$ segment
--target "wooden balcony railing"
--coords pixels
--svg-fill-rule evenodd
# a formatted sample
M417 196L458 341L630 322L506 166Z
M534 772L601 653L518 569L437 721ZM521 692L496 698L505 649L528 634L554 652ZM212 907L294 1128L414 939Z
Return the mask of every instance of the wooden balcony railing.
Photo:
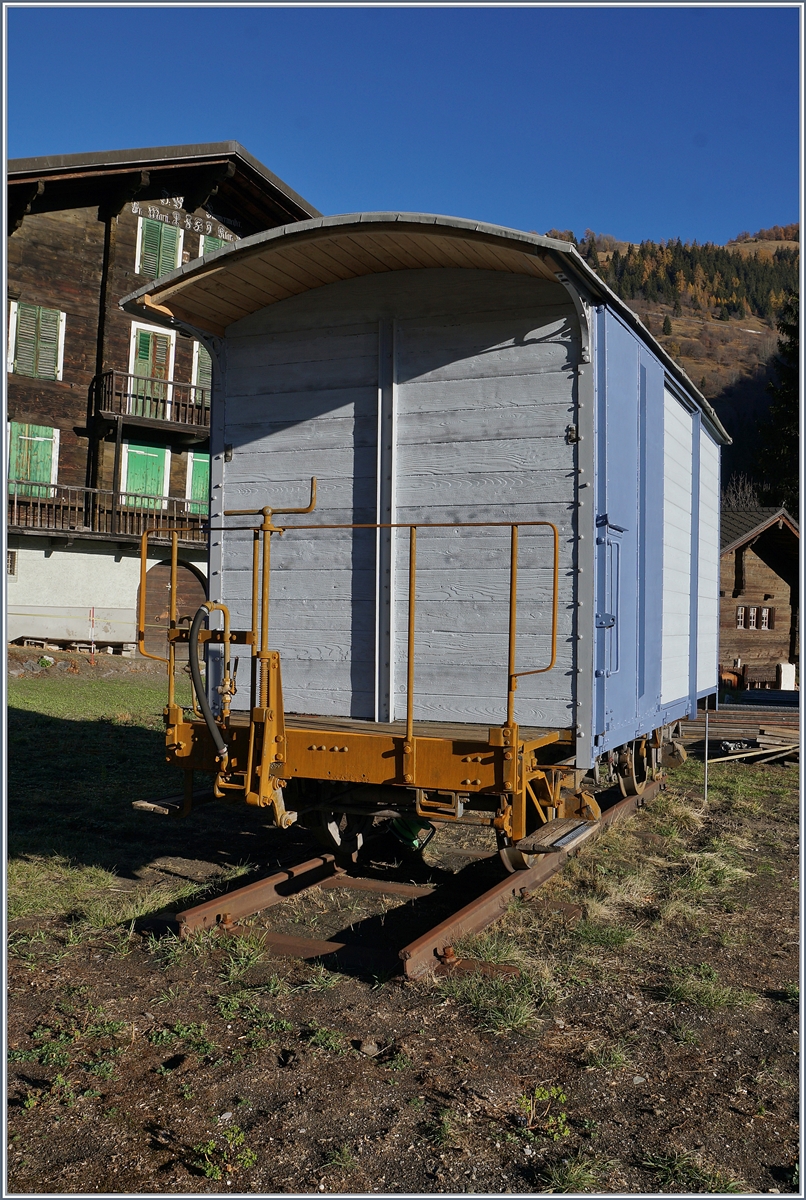
M94 409L96 413L169 422L209 429L210 423L210 388L158 378L132 375L112 370L95 377L93 383Z
M61 533L96 534L111 536L140 536L145 528L155 528L157 532L153 536L159 539L163 530L180 527L185 531L180 536L180 542L206 543L207 506L195 501L172 497L152 497L123 492L119 493L84 487L46 484L15 480L8 483L8 527Z

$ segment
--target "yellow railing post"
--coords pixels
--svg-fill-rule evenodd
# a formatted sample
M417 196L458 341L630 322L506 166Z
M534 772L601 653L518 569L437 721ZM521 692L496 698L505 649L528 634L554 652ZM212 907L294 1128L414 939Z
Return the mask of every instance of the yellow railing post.
M508 680L506 725L511 726L514 720L514 694L517 687L517 677L515 673L516 653L517 589L518 526L513 524L511 528L509 618L508 643Z
M263 508L263 522L260 528L263 535L263 561L261 603L261 636L259 658L259 672L260 678L258 706L265 709L268 705L269 648L268 635L271 539L271 508Z
M171 564L169 614L169 631L177 629L177 594L178 544L178 535L175 529L171 534ZM175 666L176 656L174 639L169 637L168 652L168 706L173 706L175 702Z
M408 622L407 639L407 688L406 711L406 742L411 744L413 737L414 681L415 614L416 566L416 539L417 531L416 526L411 526L409 540Z

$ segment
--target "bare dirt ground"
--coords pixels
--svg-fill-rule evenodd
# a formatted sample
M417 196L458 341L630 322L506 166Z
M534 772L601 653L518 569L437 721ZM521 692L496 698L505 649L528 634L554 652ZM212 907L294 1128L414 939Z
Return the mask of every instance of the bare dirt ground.
M798 1064L798 778L794 767L714 766L708 806L702 800L702 767L690 760L651 806L587 844L543 893L581 907L582 919L570 922L537 904L517 903L495 927L459 948L481 962L515 965L518 975L472 973L408 984L387 973L344 974L319 964L270 957L261 946L261 925L320 936L367 928L394 948L417 925L410 901L317 889L257 919L244 940L204 933L182 943L153 914L186 906L208 889L233 886L315 852L304 830L273 831L262 814L235 807L204 807L185 822L131 813L130 800L156 794L142 762L160 757L158 720L62 721L34 714L26 680L28 711L12 710L11 855L9 950L9 1189L10 1193L200 1193L678 1192L796 1192ZM406 857L391 839L372 846L376 869L417 881L500 878L499 863L468 859L470 837L442 830L422 857ZM51 746L32 777L24 756L40 720Z

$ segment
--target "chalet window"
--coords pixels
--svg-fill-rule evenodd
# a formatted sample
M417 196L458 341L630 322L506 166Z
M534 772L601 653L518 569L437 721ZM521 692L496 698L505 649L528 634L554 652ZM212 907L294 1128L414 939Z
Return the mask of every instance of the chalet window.
M221 238L217 238L209 235L201 235L199 253L200 257L206 254L212 253L215 250L230 243Z
M746 611L744 606L738 606L736 610L736 629L744 629L746 620Z
M189 513L207 516L209 503L210 457L207 453L194 451L189 451L188 456L186 488L187 509Z
M136 377L131 380L128 401L128 410L130 414L162 420L171 420L172 381L175 347L175 334L134 323L131 334L129 375Z
M194 398L197 404L209 406L212 386L212 361L209 353L201 343L195 342L194 348L192 381L195 389Z
M51 486L56 483L58 476L59 430L44 426L12 421L9 427L9 483L10 495L44 497L49 495Z
M7 577L17 578L17 550L7 550Z
M8 371L23 376L58 381L62 379L65 321L65 313L58 310L22 302L12 301L10 309L8 356Z
M125 494L124 501L125 505L141 509L165 508L166 504L165 499L169 493L171 455L168 447L128 442L122 446L122 490Z
M762 607L760 611L761 613L760 628L763 630L770 630L774 628L774 608Z
M179 227L148 218L140 217L139 222L135 272L151 280L175 269L181 261L183 230Z
M748 609L748 629L755 630L757 627L757 618L758 610L755 606Z

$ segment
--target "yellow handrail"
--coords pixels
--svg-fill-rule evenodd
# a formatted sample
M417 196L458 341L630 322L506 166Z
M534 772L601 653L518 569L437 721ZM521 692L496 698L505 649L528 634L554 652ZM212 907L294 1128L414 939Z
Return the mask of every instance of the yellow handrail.
M555 667L557 652L558 597L559 587L559 530L554 523L547 521L496 522L362 523L306 524L288 527L289 531L409 529L409 553L407 657L406 740L410 743L413 737L414 655L417 529L446 528L507 528L511 529L506 722L510 726L514 720L514 696L519 678L547 672ZM546 666L515 672L517 625L517 569L519 530L526 527L551 529L553 537L553 562L551 648L550 661ZM272 509L266 507L255 510L232 510L225 512L224 516L262 515L261 526L209 526L210 532L250 531L254 534L252 572L252 621L251 638L252 652L259 660L259 707L266 707L268 699L269 642L268 637L270 563L270 540L272 533L284 533L286 528L272 525ZM145 587L147 542L150 532L172 533L171 622L174 628L176 612L176 538L184 529L169 530L155 527L144 531L141 540L141 583L139 603L138 649L143 656L171 664L169 660L145 651ZM282 515L312 512L316 502L316 477L311 479L311 503L304 509L282 510ZM260 552L261 533L263 542L262 564ZM258 614L260 621L260 636L258 641ZM257 580L262 566L262 579Z

